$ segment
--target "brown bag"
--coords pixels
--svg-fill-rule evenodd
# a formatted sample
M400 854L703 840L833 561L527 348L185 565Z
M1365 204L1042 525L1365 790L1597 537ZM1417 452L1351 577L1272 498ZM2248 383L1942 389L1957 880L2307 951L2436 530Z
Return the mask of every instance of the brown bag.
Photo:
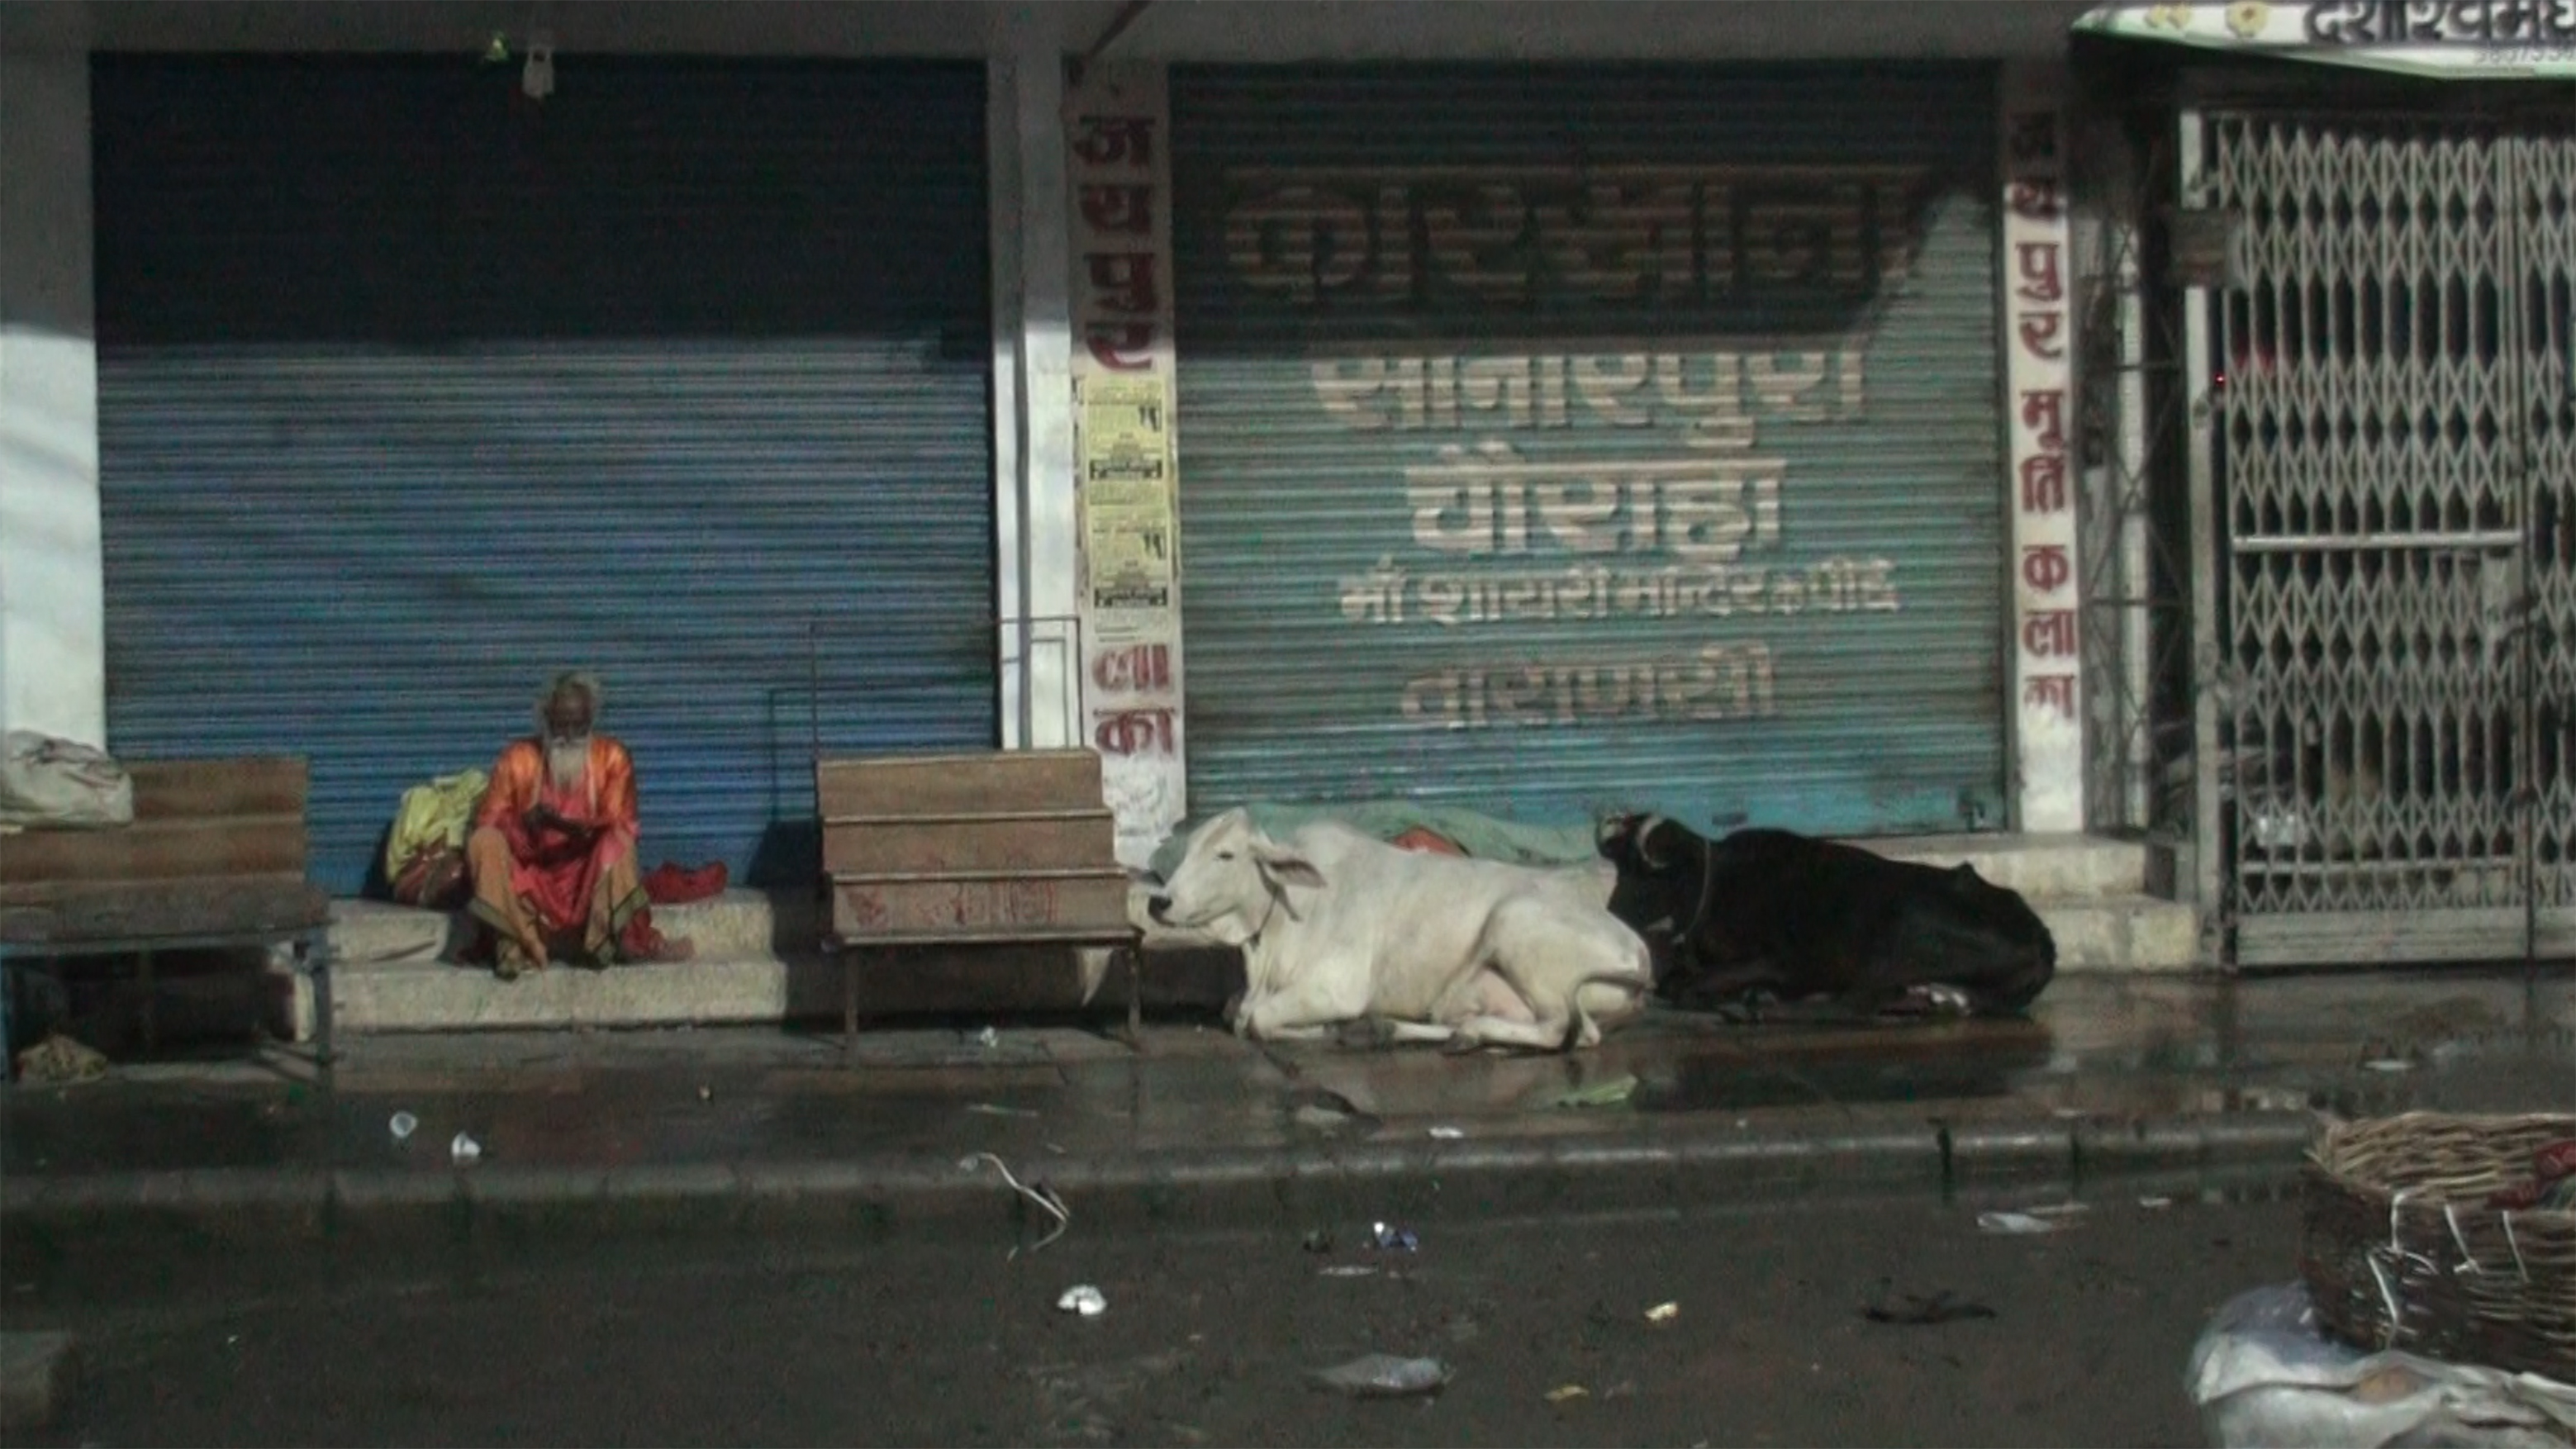
M426 909L449 910L463 905L471 890L464 852L453 847L437 846L416 850L392 883L393 898L400 904Z

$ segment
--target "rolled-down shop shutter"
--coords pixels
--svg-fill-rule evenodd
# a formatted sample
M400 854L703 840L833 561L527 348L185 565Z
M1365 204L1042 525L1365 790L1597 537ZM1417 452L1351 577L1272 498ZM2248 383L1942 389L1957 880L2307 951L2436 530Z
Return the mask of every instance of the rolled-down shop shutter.
M110 747L137 757L293 752L310 758L313 878L338 893L360 888L407 785L491 760L505 739L528 732L538 688L556 667L594 668L607 684L603 723L638 759L646 863L724 860L741 883L814 880L812 738L837 751L992 746L996 738L982 76L979 68L557 58L557 90L540 103L520 94L518 66L443 60L99 60L94 91Z
M1265 799L1326 803L1406 796L1561 824L1616 807L1664 809L1702 828L1742 821L1845 834L1993 827L2003 822L2003 563L1991 69L1983 67L1182 70L1173 83L1188 747L1194 808Z

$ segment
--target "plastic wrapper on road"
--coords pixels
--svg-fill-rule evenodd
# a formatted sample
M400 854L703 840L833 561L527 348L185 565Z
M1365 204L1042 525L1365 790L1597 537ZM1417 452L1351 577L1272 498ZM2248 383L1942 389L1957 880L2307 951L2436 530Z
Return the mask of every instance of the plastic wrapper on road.
M2439 1361L2397 1351L2369 1352L2329 1339L2321 1328L2303 1283L2251 1289L2220 1309L2194 1347L2185 1382L2215 1449L2431 1449L2567 1449L2576 1443L2576 1388L2546 1378Z

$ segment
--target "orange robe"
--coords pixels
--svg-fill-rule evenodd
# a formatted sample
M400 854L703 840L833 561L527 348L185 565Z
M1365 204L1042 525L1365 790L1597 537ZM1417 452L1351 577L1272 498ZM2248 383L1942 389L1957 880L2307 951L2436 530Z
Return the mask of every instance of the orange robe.
M547 771L543 746L535 739L517 740L504 749L494 767L469 843L469 866L474 877L473 913L536 964L547 961L549 939L579 934L584 952L596 960L648 958L661 948L634 862L639 820L634 772L628 751L615 739L594 733L582 785L570 790L557 789ZM588 840L552 825L532 829L525 815L540 800L565 818L604 827Z

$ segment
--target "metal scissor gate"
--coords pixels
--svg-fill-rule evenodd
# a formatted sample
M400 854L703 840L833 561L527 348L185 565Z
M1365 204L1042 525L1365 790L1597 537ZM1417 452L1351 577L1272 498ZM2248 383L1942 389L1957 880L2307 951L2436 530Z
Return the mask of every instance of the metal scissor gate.
M2215 111L2184 115L2181 188L2186 210L2224 214L2232 228L2227 281L2188 293L2186 378L2204 400L2192 410L2202 857L2241 964L2357 964L2576 955L2576 415L2576 122Z

